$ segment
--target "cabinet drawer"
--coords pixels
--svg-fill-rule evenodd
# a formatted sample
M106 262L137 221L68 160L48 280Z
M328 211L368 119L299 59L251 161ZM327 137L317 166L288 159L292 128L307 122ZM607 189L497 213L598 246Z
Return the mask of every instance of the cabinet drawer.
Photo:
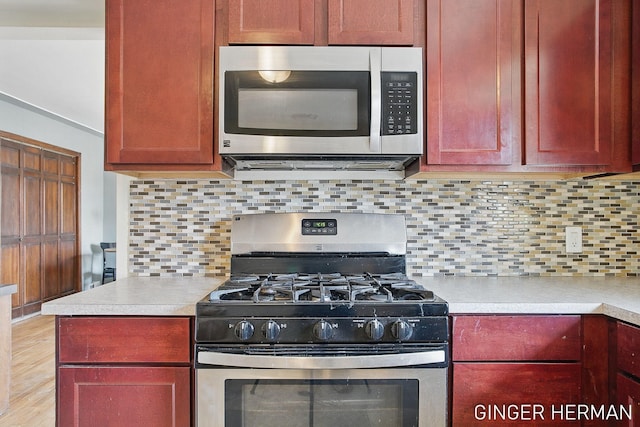
M565 361L576 361L581 359L581 316L571 316L542 315L522 316L488 315L486 316L453 316L452 357L454 361L526 361L530 360Z
M60 317L58 321L58 341L59 363L98 363L102 362L123 363L149 362L154 363L191 363L191 331L189 318L131 317Z
M619 322L617 323L617 356L619 369L640 378L640 328Z

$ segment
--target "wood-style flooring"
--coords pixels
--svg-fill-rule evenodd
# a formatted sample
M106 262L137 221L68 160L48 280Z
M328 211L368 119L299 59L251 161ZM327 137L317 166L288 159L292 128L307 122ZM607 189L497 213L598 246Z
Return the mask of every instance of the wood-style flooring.
M12 327L12 354L10 402L8 411L0 416L0 427L55 427L55 351L54 316L38 316L14 323Z

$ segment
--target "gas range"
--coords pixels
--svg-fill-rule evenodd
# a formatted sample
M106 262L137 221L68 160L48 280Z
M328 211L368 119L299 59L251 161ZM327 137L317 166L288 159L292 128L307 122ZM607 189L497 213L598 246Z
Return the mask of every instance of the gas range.
M196 309L196 343L260 344L405 343L440 343L448 341L448 304L421 284L409 278L405 273L406 233L404 217L400 215L374 214L305 213L299 214L236 215L233 223L231 273L229 279L198 303Z
M197 304L195 327L196 412L198 426L298 426L379 425L384 426L443 427L447 425L447 387L449 363L448 304L421 284L406 275L406 225L403 215L328 213L245 214L233 217L231 236L231 276Z

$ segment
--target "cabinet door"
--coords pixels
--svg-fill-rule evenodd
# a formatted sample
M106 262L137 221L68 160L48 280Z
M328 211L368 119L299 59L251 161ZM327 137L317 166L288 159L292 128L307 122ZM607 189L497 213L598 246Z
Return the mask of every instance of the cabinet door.
M521 140L518 130L520 113L520 30L521 26L520 5L512 0L427 0L427 165L510 165L519 151Z
M108 0L106 4L107 82L106 105L106 164L213 164L213 59L214 55L213 18L213 2L202 0L160 0L152 2L129 0Z
M414 9L413 0L328 0L328 43L335 45L414 45Z
M636 170L640 170L640 4L636 1L632 3L632 20L631 59L632 64L631 73L631 89L632 93L631 100L631 119L632 129L631 133L632 149L632 162Z
M579 363L463 363L453 363L452 427L487 426L521 426L525 425L546 426L561 426L580 425L580 421L570 421L570 416L564 417L558 412L563 404L581 404L580 392L581 384L581 367ZM556 416L551 415L555 408Z
M59 393L57 397L58 407L58 426L116 426L127 427L154 426L158 427L187 426L191 425L190 385L190 367L106 367L89 366L85 367L62 367L58 369Z
M640 328L619 322L617 324L617 332L616 349L618 369L622 370L629 374L640 378Z
M265 44L314 44L314 0L228 0L228 40L229 44L240 43Z
M525 140L527 165L608 165L612 163L614 108L613 102L614 78L614 25L612 0L525 0ZM619 55L629 55L621 51Z
M615 425L627 427L640 427L640 382L631 379L621 374L617 374L617 404L624 408L629 413L629 406L631 406L631 419L621 412L620 413L621 420Z

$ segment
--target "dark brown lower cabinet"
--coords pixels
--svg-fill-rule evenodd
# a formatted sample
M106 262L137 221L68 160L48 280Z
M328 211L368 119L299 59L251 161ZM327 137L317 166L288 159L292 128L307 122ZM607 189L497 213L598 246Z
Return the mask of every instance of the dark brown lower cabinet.
M640 427L640 328L600 315L453 315L452 320L452 361L451 422L452 427L485 426L615 426ZM147 426L190 426L193 422L193 317L59 316L56 321L57 359L57 416L59 426ZM634 416L627 418L621 408L630 408Z
M57 361L57 426L117 426L122 427L161 426L192 426L192 317L130 317L64 316L56 319Z
M452 358L453 362L452 409L452 427L485 426L562 426L581 425L581 421L573 419L572 407L583 402L582 384L583 372L582 354L583 338L583 318L577 315L457 315L452 318Z
M563 426L578 425L584 427L640 427L640 327L602 315L453 315L452 320L452 406L451 417L453 426Z

